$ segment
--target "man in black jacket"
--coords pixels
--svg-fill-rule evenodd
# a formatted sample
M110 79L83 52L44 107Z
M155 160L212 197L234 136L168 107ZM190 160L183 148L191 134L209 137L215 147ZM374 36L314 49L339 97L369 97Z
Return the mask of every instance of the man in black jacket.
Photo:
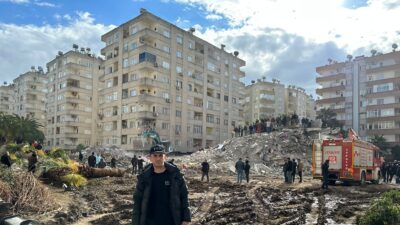
M202 182L204 178L206 175L207 181L208 183L209 181L209 164L206 159L205 161L204 159L204 163L203 161L201 165L202 167L202 175L201 180Z
M328 189L328 184L329 168L329 160L327 159L322 165L322 172L323 180L322 189Z
M166 158L164 147L160 145L157 145L150 148L150 157L151 165L147 167L138 177L136 189L133 197L134 199L134 203L132 225L188 225L191 220L191 214L189 209L188 192L184 178L177 167L165 162Z
M88 158L88 163L90 167L95 167L96 165L96 156L93 154L95 154L93 151L92 153Z

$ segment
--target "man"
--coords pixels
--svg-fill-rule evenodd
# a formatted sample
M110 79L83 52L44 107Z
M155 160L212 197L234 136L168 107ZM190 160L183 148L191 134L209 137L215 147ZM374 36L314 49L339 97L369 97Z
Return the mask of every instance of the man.
M292 167L293 168L292 173L292 182L294 183L295 182L295 178L297 166L297 164L294 158L293 157L292 164L293 164Z
M287 165L286 172L289 185L290 184L293 182L292 174L293 172L293 163L289 157L287 159Z
M37 157L37 156L35 152L32 152L31 156L28 157L28 172L36 173L35 172L36 168L36 164L38 160Z
M137 169L138 160L135 154L134 156L131 160L131 163L133 168L132 172L133 174L137 174L138 170Z
M329 168L329 159L327 159L322 165L322 170L323 180L322 189L328 189L328 184Z
M203 181L205 175L207 179L207 182L209 182L209 164L205 158L204 163L203 161L201 165L202 167L202 176L201 181Z
M143 168L144 160L140 157L142 156L139 156L137 164L138 166L138 171L139 175L143 170Z
M6 152L1 156L1 160L0 160L2 164L7 165L5 166L11 167L11 160L9 152L8 151Z
M95 154L93 151L92 153L88 158L88 162L89 166L94 168L96 165L96 156L93 154Z
M166 162L166 157L164 147L160 145L157 145L150 148L150 157L151 165L144 170L138 177L138 181L134 195L134 203L132 225L188 225L191 220L191 214L189 209L188 192L185 180L178 168Z
M113 156L111 160L111 168L116 168L116 158Z
M284 177L285 184L286 183L288 183L288 179L286 171L287 173L287 170L288 162L286 158L285 160L282 171L283 171Z
M246 160L245 163L244 171L245 173L247 183L249 183L249 179L250 165L248 160Z
M300 159L298 159L298 164L297 168L300 181L299 179L299 183L302 183L302 179L303 169L304 166Z
M386 163L384 162L382 162L381 167L381 177L383 178L383 182L386 183L387 181L386 177L388 176L386 176L387 172Z
M235 167L237 174L237 183L241 183L243 178L244 166L245 166L242 160L242 158L238 158L240 159L236 162Z
M79 161L82 162L83 160L83 155L81 151L79 151Z

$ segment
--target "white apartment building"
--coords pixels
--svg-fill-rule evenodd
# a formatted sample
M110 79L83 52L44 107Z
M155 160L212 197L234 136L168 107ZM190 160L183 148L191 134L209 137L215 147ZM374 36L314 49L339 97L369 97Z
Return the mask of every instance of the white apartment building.
M14 96L14 86L15 85L12 84L8 85L0 86L0 112L7 114L13 114L14 110L14 105L15 101Z
M353 128L363 138L368 140L375 135L383 135L387 141L397 145L400 141L400 52L393 52L382 54L371 50L372 56L361 56L357 57L353 60L350 55L347 62L332 62L328 65L315 68L318 74L316 81L320 86L316 93L321 97L317 102L317 109L326 108L332 108L337 114L337 119L343 122L345 128Z
M285 86L278 81L274 80L273 82L262 81L254 82L250 85L245 87L246 93L244 101L244 108L245 122L253 123L257 120L278 116L286 113L285 96Z
M98 144L98 127L100 125L97 113L98 111L98 84L99 74L103 74L103 70L101 70L102 59L93 56L90 52L90 48L82 48L78 51L78 46L74 45L75 50L69 51L64 54L61 52L51 61L47 65L48 73L47 71L48 83L46 88L48 91L46 98L46 129L45 131L46 143L49 147L58 146L67 149L75 149L78 144L82 144L86 146L94 146Z
M309 95L306 93L304 88L293 86L295 85L289 85L286 89L286 97L285 101L286 105L286 113L290 115L295 113L299 116L300 120L302 118L307 118L313 120L315 120L316 115L315 108L315 102L311 95Z
M41 125L40 129L44 132L45 120L45 114L46 110L44 106L45 102L46 88L46 76L40 66L37 70L33 66L30 71L23 74L19 76L13 80L14 101L13 106L13 114L28 118L33 118Z
M246 75L239 69L245 65L245 61L237 57L237 51L233 54L226 51L223 45L219 48L195 36L194 29L186 31L142 9L140 15L103 35L101 40L107 44L101 52L106 58L104 65L105 73L100 77L99 114L102 125L101 144L106 146L115 145L127 150L138 149L135 143L146 129L152 128L160 135L161 139L170 141L175 150L184 152L215 145L227 139L234 125L243 123L243 110L239 102L243 100L243 83L238 80Z

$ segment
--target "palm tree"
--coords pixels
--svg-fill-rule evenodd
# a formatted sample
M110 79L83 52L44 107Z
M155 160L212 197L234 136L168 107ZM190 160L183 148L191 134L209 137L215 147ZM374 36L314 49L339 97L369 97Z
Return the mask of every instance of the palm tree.
M36 122L38 121L31 118L21 117L17 115L7 115L1 112L0 117L0 127L3 127L0 130L0 144L16 142L14 143L21 143L26 142L30 143L36 140L41 142L44 140L44 136L43 132L38 129L43 126Z

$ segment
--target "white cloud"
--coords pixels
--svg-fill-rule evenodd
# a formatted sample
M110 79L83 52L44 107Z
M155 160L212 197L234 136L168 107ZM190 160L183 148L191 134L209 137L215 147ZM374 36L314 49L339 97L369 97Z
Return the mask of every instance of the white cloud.
M101 48L105 46L100 39L101 35L116 27L114 26L106 26L102 24L96 24L88 12L79 12L77 17L73 18L69 24L65 26L55 25L54 26L46 25L41 26L29 25L20 26L20 25L0 23L0 45L3 46L0 52L0 71L1 82L6 81L10 82L19 75L29 70L30 66L32 65L45 67L47 62L53 59L58 51L67 51L72 49L72 44L76 42L79 46L90 47L98 56Z
M213 20L219 20L223 18L222 16L215 14L208 14L207 16L206 14L206 19Z
M52 7L50 8L57 7L56 5L52 3L46 2L35 1L34 4L38 6L47 7Z
M38 6L45 7L56 7L58 6L54 4L49 2L45 2L37 0L35 0L32 2L29 0L0 0L0 2L9 2L15 4L31 4L31 3Z
M16 4L24 4L29 3L29 0L0 0L0 2L8 2Z
M258 76L266 74L271 77L273 73L285 83L297 80L307 86L311 85L308 90L313 92L311 87L313 82L315 88L315 67L323 65L328 57L334 58L340 61L345 60L346 53L355 54L369 54L369 50L373 48L383 52L390 51L392 43L400 43L400 28L395 27L396 21L400 21L400 0L367 0L357 7L349 9L344 6L347 0L331 0L327 1L315 0L304 0L300 1L286 0L218 0L174 0L180 3L198 7L208 14L206 18L215 15L220 15L227 21L229 28L217 30L213 27L203 28L204 32L196 34L216 45L225 44L231 51L240 50L242 58L246 60L247 65L244 69L249 77L248 81ZM248 45L259 44L257 48L249 48L236 43L244 43ZM304 70L301 66L305 59L308 70ZM306 82L298 77L306 77L312 80ZM247 39L257 43L247 43ZM300 41L301 45L293 46ZM296 68L296 71L289 68Z

